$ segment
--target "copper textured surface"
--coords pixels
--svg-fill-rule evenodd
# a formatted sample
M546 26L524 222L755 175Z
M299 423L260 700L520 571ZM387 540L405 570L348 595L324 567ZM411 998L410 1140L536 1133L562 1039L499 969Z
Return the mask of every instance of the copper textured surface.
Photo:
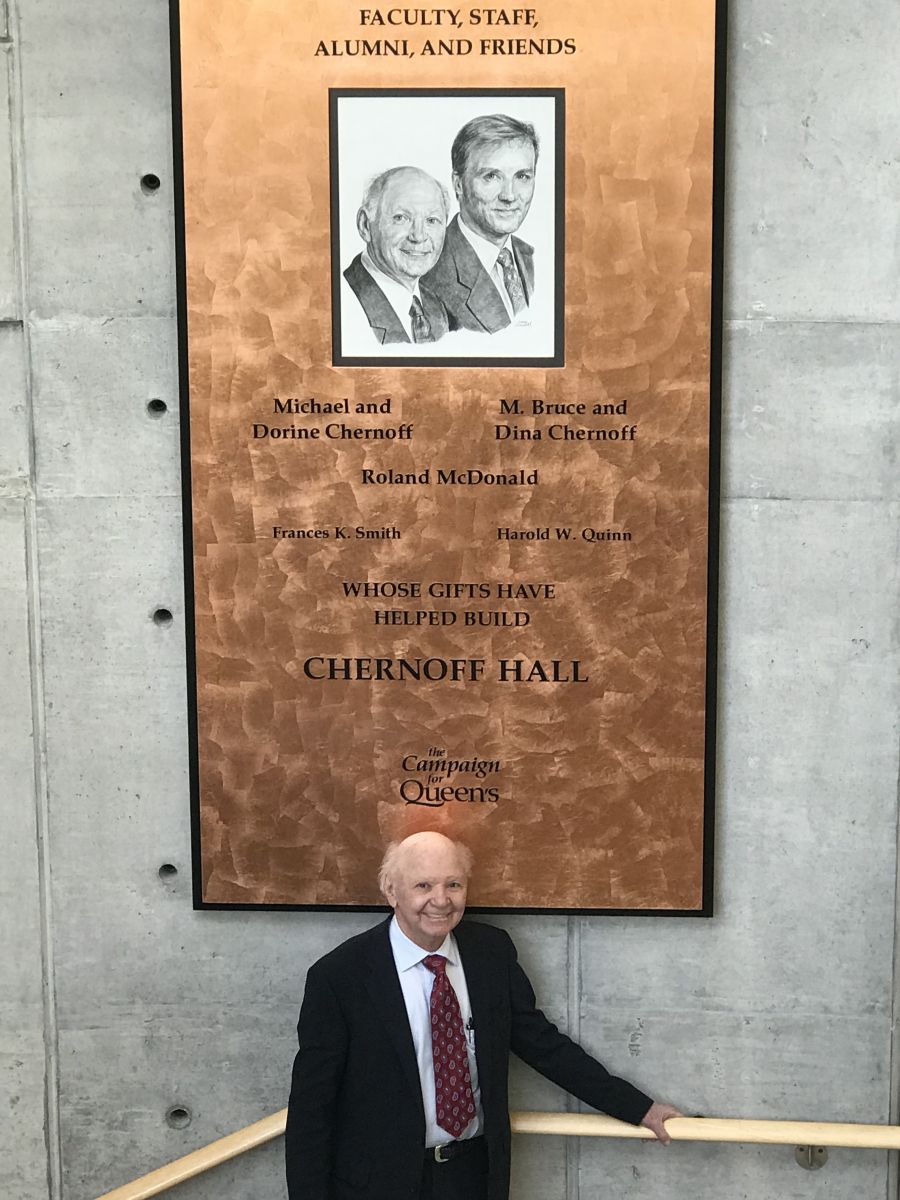
M476 56L442 59L315 58L317 41L368 36L353 4L181 0L181 26L202 900L214 904L370 905L380 901L373 878L385 842L425 827L462 836L485 866L469 901L491 907L697 910L702 903L709 472L714 0L558 1L537 10L535 37L575 39L571 56ZM331 346L328 88L566 88L565 368L334 368ZM275 396L350 402L347 425L414 426L409 441L253 440L253 422L322 427L329 418L272 416ZM461 660L484 663L483 679L431 682L309 679L302 666L309 657ZM413 472L453 468L540 472L536 486L365 485L362 470ZM435 807L403 800L403 780L429 781L406 758L433 760L437 749L451 759L500 763L483 778L461 771L430 786L462 789ZM557 419L578 428L636 427L632 441L549 441L549 418L529 416L531 400L587 404L587 415ZM397 528L397 540L275 539L274 528ZM346 597L351 581L417 581L424 595L412 601ZM375 625L375 610L406 609L455 613L445 627ZM502 681L500 660L538 661L561 681ZM528 613L524 628L465 626L465 611ZM431 584L486 584L489 598L429 599ZM495 440L499 422L545 433L542 441ZM550 530L546 541L497 540L503 528ZM585 541L584 528L631 532L632 541ZM389 414L357 416L354 404L388 399ZM532 598L502 599L498 587L532 584ZM520 397L521 416L501 417L499 400ZM592 405L624 403L624 413L593 416ZM416 43L429 31L401 31Z

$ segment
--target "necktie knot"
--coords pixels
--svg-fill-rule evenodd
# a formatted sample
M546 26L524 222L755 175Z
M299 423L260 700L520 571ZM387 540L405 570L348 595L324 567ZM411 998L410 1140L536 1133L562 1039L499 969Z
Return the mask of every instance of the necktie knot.
M423 960L426 967L434 974L439 977L445 973L447 960L443 955L427 955Z

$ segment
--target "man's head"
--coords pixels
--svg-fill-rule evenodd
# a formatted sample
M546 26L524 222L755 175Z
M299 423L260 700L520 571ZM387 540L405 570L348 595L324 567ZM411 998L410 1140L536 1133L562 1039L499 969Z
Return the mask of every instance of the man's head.
M437 832L420 832L388 847L379 874L379 886L387 901L394 909L396 919L403 933L423 949L435 952L463 916L472 861L471 852L464 846Z
M451 152L453 182L462 218L468 227L498 246L520 227L529 210L535 186L535 172L539 149L537 135L532 125L502 114L473 118L456 135Z
M357 216L357 227L374 265L391 278L412 291L418 278L435 265L443 245L448 215L448 196L440 184L425 172L415 167L396 167L376 177L367 188Z

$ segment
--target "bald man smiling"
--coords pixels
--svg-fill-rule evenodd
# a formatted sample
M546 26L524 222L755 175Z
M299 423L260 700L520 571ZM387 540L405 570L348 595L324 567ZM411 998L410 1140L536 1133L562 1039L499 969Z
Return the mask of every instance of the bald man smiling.
M424 171L404 165L384 172L370 182L357 215L357 230L365 246L342 274L359 304L378 343L434 343L448 331L447 309L419 279L436 263L444 241L449 204L442 186Z
M508 1060L511 1051L547 1078L595 1108L633 1124L644 1124L666 1143L665 1119L680 1113L672 1106L655 1102L628 1082L615 1076L561 1032L541 1012L508 934L489 925L463 920L473 857L465 847L438 833L424 831L388 848L378 881L394 915L372 929L345 942L310 968L298 1026L299 1050L295 1060L286 1135L289 1200L508 1200L511 1140L508 1107Z

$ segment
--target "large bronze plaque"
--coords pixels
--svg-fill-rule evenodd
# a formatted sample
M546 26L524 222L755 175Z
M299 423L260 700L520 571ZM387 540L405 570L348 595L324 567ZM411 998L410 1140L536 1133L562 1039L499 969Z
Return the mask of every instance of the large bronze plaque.
M197 907L370 907L380 904L374 876L385 844L424 827L467 841L480 863L470 900L480 908L704 915L711 913L720 281L722 11L713 0L554 0L534 8L371 8L341 0L180 0L172 12L181 297L182 405L195 890Z

